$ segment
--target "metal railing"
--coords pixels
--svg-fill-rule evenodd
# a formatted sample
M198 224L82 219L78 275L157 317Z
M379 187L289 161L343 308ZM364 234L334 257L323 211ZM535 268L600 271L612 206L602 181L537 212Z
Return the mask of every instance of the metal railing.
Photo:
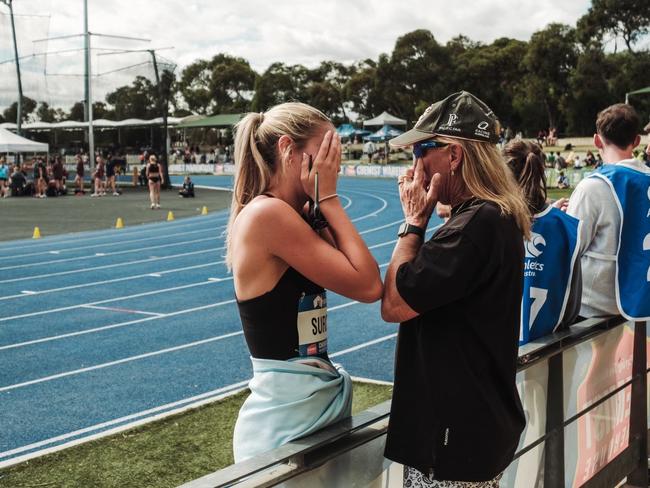
M537 367L548 374L544 411L536 414L545 416L544 432L530 442L522 441L511 466L502 480L502 486L558 488L568 486L581 486L586 488L613 487L627 477L628 486L648 487L648 449L647 384L648 364L646 355L647 339L646 323L631 323L620 317L607 319L589 319L573 325L570 329L520 347L518 375L524 375ZM297 440L244 462L233 465L184 484L181 488L246 487L266 487L284 483L288 486L305 486L311 471L319 481L318 486L341 486L340 482L324 483L322 476L348 470L351 463L335 464L356 449L372 445L372 455L376 458L370 474L364 469L349 472L361 473L376 486L401 486L401 479L388 474L390 462L381 456L391 407L388 401L302 439ZM580 482L576 467L573 478L567 471L568 446L567 429L580 430L580 423L602 417L598 410L627 394L631 387L627 446L601 466L586 464L588 470L592 470L585 482ZM589 399L584 407L575 406L575 412L570 411L565 393L573 384L565 378L572 366L564 363L570 358L583 358L591 349L592 355L587 362L591 371L598 366L597 344L617 340L623 349L633 343L631 376ZM534 453L536 449L543 452L535 473L516 473L527 468L516 466L527 454ZM357 479L350 481L350 486L366 486ZM588 383L588 379L581 379L581 388ZM524 381L522 396L527 395ZM290 483L301 478L304 483ZM329 465L331 469L323 472L323 467ZM599 453L599 461L606 459ZM611 445L606 452L612 454ZM576 466L583 461L577 458Z

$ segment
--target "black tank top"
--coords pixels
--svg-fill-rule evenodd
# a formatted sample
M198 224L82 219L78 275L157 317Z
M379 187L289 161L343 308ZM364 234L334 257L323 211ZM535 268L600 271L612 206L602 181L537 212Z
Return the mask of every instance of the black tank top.
M237 301L245 337L250 353L254 358L285 360L297 357L317 356L327 360L327 300L325 290L289 267L272 290L260 296L247 300Z

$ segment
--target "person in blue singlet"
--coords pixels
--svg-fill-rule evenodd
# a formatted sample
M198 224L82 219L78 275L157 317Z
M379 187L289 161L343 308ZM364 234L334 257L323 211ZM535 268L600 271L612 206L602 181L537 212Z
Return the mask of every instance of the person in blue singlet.
M340 367L331 363L328 356L327 289L354 300L372 303L381 297L382 285L377 264L343 208L337 194L337 178L340 167L341 142L330 120L317 109L301 103L285 103L274 107L264 113L249 113L236 125L235 148L235 176L230 219L227 231L227 263L233 273L235 292L244 333L253 365L253 377L249 385L251 392L239 414L234 433L234 458L238 462L308 434L350 415L351 389L349 375ZM316 178L319 184L319 195L315 194Z
M567 213L584 222L587 249L581 261L583 278L585 284L580 315L587 318L621 314L630 320L650 320L650 204L650 168L634 157L633 152L640 142L641 121L633 106L626 104L614 104L598 113L594 143L604 163L598 170L578 184L569 201Z
M548 204L543 150L538 144L523 140L513 140L506 145L503 152L508 165L524 194L532 220L531 239L525 242L524 281L520 334L520 345L539 338L566 327L574 322L579 313L582 290L581 270L579 257L582 253L580 234L581 228L579 220Z

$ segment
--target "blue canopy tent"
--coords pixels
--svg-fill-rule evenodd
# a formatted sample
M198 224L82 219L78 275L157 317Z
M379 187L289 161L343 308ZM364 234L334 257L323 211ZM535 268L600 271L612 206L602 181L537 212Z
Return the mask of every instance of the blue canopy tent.
M364 136L364 140L369 140L373 142L386 142L391 139L400 135L404 132L389 125L384 125L383 127L374 133L365 137Z
M343 140L347 138L352 139L357 138L362 138L372 132L364 129L359 129L355 128L352 124L343 124L336 129L336 130Z

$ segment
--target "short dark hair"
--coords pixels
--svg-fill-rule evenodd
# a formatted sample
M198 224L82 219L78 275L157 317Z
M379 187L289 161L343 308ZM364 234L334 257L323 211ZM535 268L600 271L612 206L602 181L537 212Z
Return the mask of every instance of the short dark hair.
M633 107L628 104L619 103L610 106L598 113L596 124L596 130L599 135L623 150L633 144L639 132L641 123L638 115Z

